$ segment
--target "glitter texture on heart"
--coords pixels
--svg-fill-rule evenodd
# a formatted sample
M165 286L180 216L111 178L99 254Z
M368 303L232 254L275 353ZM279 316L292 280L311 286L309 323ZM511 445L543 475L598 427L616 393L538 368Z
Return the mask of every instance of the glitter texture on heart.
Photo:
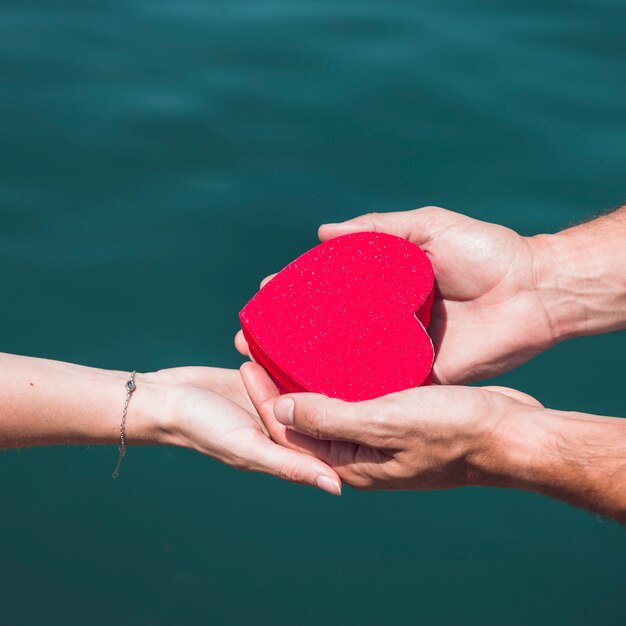
M429 259L421 249L401 238L383 233L364 232L342 236L318 245L292 262L263 287L240 312L241 325L253 359L263 366L282 392L310 391L349 401L359 401L430 383L434 352L431 340L427 333L434 293L434 273Z

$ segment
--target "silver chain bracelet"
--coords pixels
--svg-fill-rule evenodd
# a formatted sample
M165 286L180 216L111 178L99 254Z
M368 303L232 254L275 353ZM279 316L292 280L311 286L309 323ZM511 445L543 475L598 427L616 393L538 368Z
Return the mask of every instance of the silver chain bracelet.
M136 371L133 371L130 375L129 379L125 382L126 394L120 427L120 437L119 454L116 466L112 474L112 478L117 479L120 473L120 467L126 453L126 446L125 427L128 408L130 399L136 388L136 384L135 379Z

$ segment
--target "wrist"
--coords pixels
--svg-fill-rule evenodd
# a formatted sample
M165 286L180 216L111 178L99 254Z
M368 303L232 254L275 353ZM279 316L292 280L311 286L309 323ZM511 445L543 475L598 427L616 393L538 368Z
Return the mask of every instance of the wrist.
M67 423L68 435L67 443L85 443L120 444L120 429L126 392L125 384L131 372L74 366L68 366L74 368L72 372L63 372L64 380L70 380L76 391L78 405L72 408L71 416ZM162 388L153 378L152 374L137 373L135 377L136 387L129 399L125 429L126 445L148 445L164 443L166 438L166 421L163 410L164 405Z
M476 453L471 456L470 473L473 485L490 486L540 491L543 483L547 455L546 451L550 444L548 435L553 429L547 409L519 404L518 409L509 410L502 416L492 418L493 425L486 428L476 448Z
M174 414L171 401L171 392L161 378L158 372L136 374L136 388L130 401L126 428L128 445L178 445L175 434ZM128 377L126 373L124 377L126 381Z
M595 221L554 234L543 234L528 238L532 250L536 288L549 321L549 325L554 343L570 338L622 329L626 327L626 237L626 226L621 219L606 216Z
M507 421L492 440L481 474L482 481L477 484L527 490L569 502L626 522L626 423L623 419L531 407L527 407Z
M553 344L582 334L587 313L587 306L580 292L581 285L575 266L580 255L577 244L566 237L559 233L537 235L528 239L533 251L533 266L536 282L535 287L548 321L548 325Z

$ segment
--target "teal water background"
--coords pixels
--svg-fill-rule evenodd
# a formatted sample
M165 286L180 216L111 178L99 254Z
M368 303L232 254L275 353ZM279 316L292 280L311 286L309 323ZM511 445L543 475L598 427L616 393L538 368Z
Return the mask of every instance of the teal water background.
M400 210L433 203L530 233L552 231L626 200L626 5L620 1L424 1L234 1L0 0L0 350L106 367L145 370L190 363L236 367L241 360L231 347L239 310L255 290L259 279L314 244L317 225L369 211ZM263 476L240 473L193 453L169 448L131 449L120 481L110 480L115 448L24 449L0 454L0 623L4 625L194 624L385 625L390 624L609 625L626 623L626 533L617 525L536 495L504 490L471 489L428 493L347 493L340 499ZM624 386L626 337L624 333L565 343L499 380L558 408L626 416Z

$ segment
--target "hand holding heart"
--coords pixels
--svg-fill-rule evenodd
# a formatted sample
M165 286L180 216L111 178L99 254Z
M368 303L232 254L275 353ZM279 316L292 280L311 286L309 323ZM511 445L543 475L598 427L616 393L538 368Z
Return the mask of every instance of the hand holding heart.
M493 451L499 448L491 444L518 416L542 405L522 392L496 387L471 387L433 386L407 390L372 400L356 403L345 402L316 394L302 393L280 396L276 387L265 371L258 364L249 362L241 367L242 378L250 397L273 440L290 449L316 456L334 469L345 483L358 489L440 489L476 484L489 484L489 465L499 461Z
M261 423L244 389L241 378L236 370L202 367L180 367L141 375L139 385L152 400L144 412L157 418L161 442L189 448L217 459L236 468L267 473L294 482L309 484L336 495L341 493L341 483L336 473L321 461L310 456L295 452L273 442L263 430Z
M365 215L343 223L323 225L319 232L320 240L326 241L342 235L363 231L384 232L402 237L422 248L433 264L437 286L429 331L435 347L434 382L456 384L486 378L514 368L555 343L550 322L536 282L535 263L540 250L537 239L523 237L505 227L480 221L437 207L425 207L414 211ZM249 352L241 332L236 339L237 348L245 355Z
M240 318L250 356L266 369L282 393L310 391L349 401L361 401L429 383L434 356L432 342L427 333L433 297L434 280L432 264L422 250L403 238L383 233L350 233L319 245L294 260L257 293L241 311Z
M319 234L322 241L357 230L383 231L403 237L422 248L429 257L434 267L438 293L432 312L432 320L429 332L435 345L434 379L439 383L456 384L491 377L517 366L554 344L549 320L536 283L535 260L539 252L537 239L523 237L505 227L480 221L437 207L425 207L414 211L364 215L344 223L321 226Z
M535 399L517 391L496 387L418 386L429 382L415 374L430 363L414 325L427 328L435 346L434 381L443 384L484 378L511 369L565 337L626 329L625 249L625 207L608 216L558 234L525 238L504 227L485 223L432 206L408 212L366 215L344 223L323 225L318 232L323 243L288 266L245 307L240 316L246 336L235 338L238 349L259 361L242 365L241 374L246 390L273 441L282 446L325 462L346 483L358 489L436 489L475 485L509 487L530 490L583 506L621 520L626 520L625 465L626 428L623 419L544 409ZM432 264L437 290L424 299L429 281L410 283L403 278ZM431 261L402 263L404 238ZM318 262L328 251L344 250L323 268ZM381 234L387 235L394 253L379 246ZM360 265L375 269L359 283ZM380 325L371 324L368 316L384 311ZM381 257L396 273L375 268ZM401 381L395 389L384 389L390 380ZM359 245L373 246L359 258ZM411 296L398 300L394 297L405 290ZM312 306L318 310L310 319L307 312ZM340 347L339 360L331 348ZM405 314L415 310L415 319Z

